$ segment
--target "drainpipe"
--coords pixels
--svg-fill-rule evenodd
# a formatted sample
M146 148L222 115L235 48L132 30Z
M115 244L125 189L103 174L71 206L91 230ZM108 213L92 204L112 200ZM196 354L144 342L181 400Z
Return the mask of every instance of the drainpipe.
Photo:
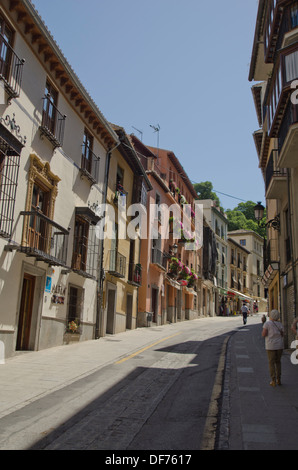
M100 251L98 263L98 270L97 293L97 311L96 320L95 339L99 339L101 335L101 330L102 314L103 308L102 310L103 295L104 273L103 267L104 247L104 238L100 242ZM104 187L103 204L106 204L107 198L108 182L109 176L110 164L112 153L122 142L118 142L112 149L108 150L106 157L105 176L104 183Z
M292 216L291 195L290 184L291 178L290 174L290 170L288 167L287 172L287 176L288 198L288 218L289 230L290 246L290 250L292 270L293 279L294 293L294 318L296 317L297 313L297 292L296 275L294 255L293 233L292 232ZM286 336L288 342L288 334L287 330L288 326L288 319L287 317L286 332Z

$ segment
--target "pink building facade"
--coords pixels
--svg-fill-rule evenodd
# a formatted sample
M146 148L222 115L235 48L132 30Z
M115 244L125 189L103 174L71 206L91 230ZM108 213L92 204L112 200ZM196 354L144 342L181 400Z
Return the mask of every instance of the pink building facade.
M148 326L153 323L158 325L173 322L196 318L200 313L201 249L189 250L182 230L179 231L179 237L177 237L177 224L183 223L183 207L186 203L190 205L194 214L196 194L192 185L177 158L173 152L146 146L135 137L131 136L134 147L145 169L153 189L148 193L147 202L147 217L148 237L141 240L141 249L140 262L142 266L142 285L139 289L138 308L138 326ZM169 212L156 209L157 207L163 205L176 210ZM193 233L195 229L194 221L191 216L189 222ZM168 234L165 230L165 217L167 217L168 227Z

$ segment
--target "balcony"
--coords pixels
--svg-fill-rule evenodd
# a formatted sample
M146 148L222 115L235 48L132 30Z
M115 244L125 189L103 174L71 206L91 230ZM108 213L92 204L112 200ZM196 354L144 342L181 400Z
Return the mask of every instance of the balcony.
M266 97L264 103L268 126L268 134L269 138L276 138L279 132L280 126L287 108L293 90L291 87L292 82L298 78L298 48L296 45L296 50L287 53L285 52L280 54L279 61L271 80L268 81L268 86L266 92Z
M267 13L267 17L265 21L264 34L264 47L265 63L273 63L279 37L279 32L282 21L283 16L284 8L283 8L286 3L289 3L288 0L269 0L268 3Z
M166 271L167 270L167 266L168 256L165 255L165 253L158 249L154 247L152 250L151 262L156 266L158 270L162 271Z
M108 273L112 275L113 276L120 278L125 278L126 272L126 258L116 250L110 250L109 253L110 262L109 265Z
M138 264L130 263L129 266L128 281L132 284L138 287L142 285L142 268L140 264Z
M79 232L75 231L76 235L74 237L73 253L71 269L78 274L86 278L96 279L98 271L99 245L98 240L96 236L96 226L91 225L85 233L76 234Z
M290 100L289 102L281 124L278 137L279 139L279 158L278 163L279 167L286 168L294 168L298 166L297 156L298 140L298 105L293 105Z
M45 135L55 148L61 147L63 144L64 134L66 115L62 115L54 104L50 95L46 95L43 99L44 103L42 119L42 123L40 127L41 131L41 135Z
M89 146L85 145L83 145L81 161L81 166L80 171L82 175L82 176L86 176L89 181L90 181L92 185L97 183L98 179L100 160L100 158L95 155Z
M270 238L272 239L268 240L264 254L264 270L265 272L269 265L278 261L279 259L279 255L278 238Z
M34 257L39 261L43 261L54 266L66 266L67 258L67 250L69 231L56 223L43 214L37 211L24 211L19 214L24 217L24 227L22 243L18 250L28 256Z
M124 190L123 186L120 182L116 183L115 193L114 198L113 200L114 204L118 205L118 203L122 204L121 197L123 196L127 198L128 194L128 192ZM124 200L123 203L124 205Z
M21 84L22 78L23 68L25 60L18 57L12 48L1 33L0 34L0 79L4 81L5 88L7 93L9 97L9 103L12 98L17 98L20 94Z
M283 195L286 190L287 186L287 170L284 168L279 168L277 163L278 159L278 150L273 150L270 156L267 164L265 176L266 194L266 199L279 199Z

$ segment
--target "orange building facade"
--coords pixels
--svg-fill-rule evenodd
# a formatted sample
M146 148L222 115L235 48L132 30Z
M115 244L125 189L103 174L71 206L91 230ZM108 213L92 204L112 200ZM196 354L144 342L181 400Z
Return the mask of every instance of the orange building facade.
M153 323L157 325L197 318L200 313L201 251L194 243L190 245L186 240L192 240L191 235L195 234L195 225L194 221L196 193L184 170L173 152L146 146L134 136L131 137L134 147L145 169L153 189L148 193L147 204L147 217L148 237L141 240L142 285L139 289L138 308L138 326L147 326ZM191 215L188 219L188 225L191 229L189 239L182 229L186 221L183 210L185 204L191 205ZM162 210L162 206L167 207L170 211Z

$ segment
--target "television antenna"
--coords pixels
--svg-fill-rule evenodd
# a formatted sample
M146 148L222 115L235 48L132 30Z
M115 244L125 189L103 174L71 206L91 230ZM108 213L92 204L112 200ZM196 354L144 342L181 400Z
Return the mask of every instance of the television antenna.
M136 130L141 136L141 142L143 138L143 131L142 131L138 129L133 126L131 127Z
M151 128L153 128L154 132L157 133L157 157L159 157L159 140L160 130L160 126L158 123L157 126L150 125Z

